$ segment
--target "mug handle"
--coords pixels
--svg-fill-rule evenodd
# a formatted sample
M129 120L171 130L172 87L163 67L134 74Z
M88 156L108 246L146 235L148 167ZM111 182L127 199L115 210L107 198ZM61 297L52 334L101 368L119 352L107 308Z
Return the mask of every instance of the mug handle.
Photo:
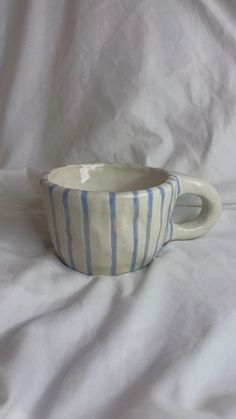
M180 189L179 196L183 194L193 194L197 195L201 198L202 202L202 209L200 213L197 218L191 221L183 223L173 223L173 231L172 240L184 240L193 239L201 236L207 232L217 221L221 213L221 202L220 197L216 189L208 182L202 179L185 175L175 174L179 181Z

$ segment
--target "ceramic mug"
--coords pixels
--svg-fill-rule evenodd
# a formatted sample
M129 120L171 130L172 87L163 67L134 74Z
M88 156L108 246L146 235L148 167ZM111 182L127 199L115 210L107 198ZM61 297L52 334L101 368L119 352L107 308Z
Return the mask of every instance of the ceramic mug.
M167 242L173 240L181 240L197 238L208 231L216 223L221 211L221 203L217 190L205 180L180 174L173 174L158 168L112 164L99 164L88 164L70 165L54 169L43 174L40 181L43 192L43 200L51 238L57 254L62 261L71 268L90 275L115 275L135 271L148 265L158 254L163 245ZM202 209L199 215L195 220L180 224L172 223L172 213L178 196L186 193L195 194L202 198Z

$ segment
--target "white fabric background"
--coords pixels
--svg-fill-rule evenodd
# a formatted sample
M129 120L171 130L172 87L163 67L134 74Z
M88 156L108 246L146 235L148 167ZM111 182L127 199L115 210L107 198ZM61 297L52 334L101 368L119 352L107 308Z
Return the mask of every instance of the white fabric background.
M2 0L0 6L0 317L0 419L7 419L229 419L236 418L236 182L236 76L236 2L227 0L49 0ZM163 167L206 178L219 189L223 203L223 215L212 231L198 240L168 244L154 263L142 271L117 277L88 277L68 269L57 259L52 248L41 206L38 176L43 170L68 163L98 161L129 162ZM180 203L181 217L192 216Z

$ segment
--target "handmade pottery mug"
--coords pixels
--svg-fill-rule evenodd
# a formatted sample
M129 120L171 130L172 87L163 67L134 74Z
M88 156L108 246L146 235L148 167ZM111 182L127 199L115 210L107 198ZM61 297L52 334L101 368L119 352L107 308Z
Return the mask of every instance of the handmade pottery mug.
M99 164L88 164L70 165L54 169L43 174L40 181L43 192L43 200L48 222L51 239L58 256L66 265L83 273L89 274L114 275L134 271L146 266L155 258L164 244L171 240L181 240L197 238L206 232L216 223L221 211L221 203L217 190L205 180L180 174L173 174L161 169L136 166L97 163ZM180 224L172 223L172 213L178 196L186 193L195 194L202 198L202 209L199 215L195 220Z

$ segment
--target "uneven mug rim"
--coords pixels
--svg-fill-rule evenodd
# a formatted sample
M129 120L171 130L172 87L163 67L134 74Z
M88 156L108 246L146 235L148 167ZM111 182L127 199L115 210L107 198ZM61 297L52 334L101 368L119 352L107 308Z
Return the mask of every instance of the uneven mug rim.
M176 180L178 184L178 189L180 189L179 180L176 173L171 174L170 172L165 169L158 167L147 166L134 164L103 162L91 163L87 162L89 163L68 164L50 169L50 170L43 172L40 178L40 185L43 187L56 187L58 191L63 191L67 190L69 194L73 193L76 194L86 192L90 194L99 195L106 195L110 193L114 193L120 196L133 196L133 192L137 192L138 194L145 193L149 190L153 191L161 187L168 187L170 181ZM50 174L55 170L62 169L66 167L70 167L87 166L87 165L94 166L107 166L122 167L147 169L160 170L166 175L166 180L158 185L140 189L135 189L124 191L92 191L84 189L76 188L71 188L63 186L49 180Z

